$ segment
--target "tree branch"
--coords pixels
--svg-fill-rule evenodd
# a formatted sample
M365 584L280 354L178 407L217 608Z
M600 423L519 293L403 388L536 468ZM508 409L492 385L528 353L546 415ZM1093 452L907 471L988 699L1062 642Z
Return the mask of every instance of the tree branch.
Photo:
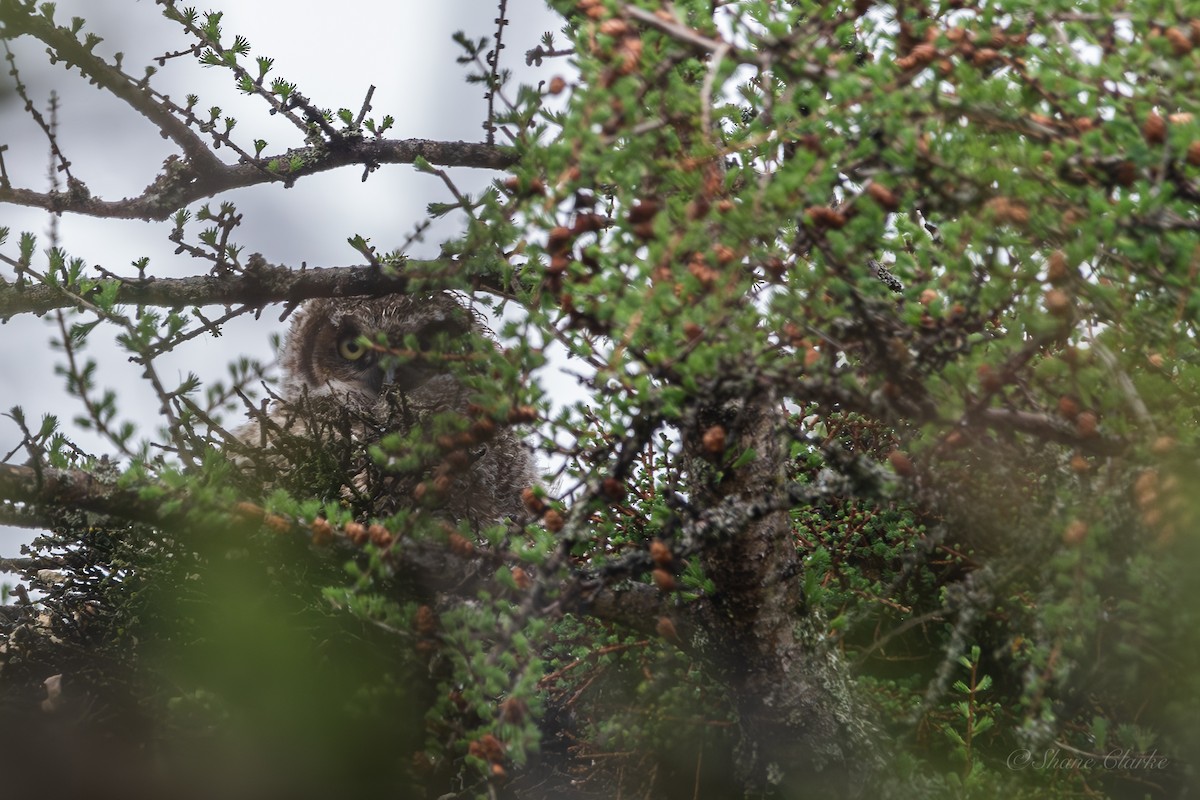
M75 66L98 87L111 93L147 118L167 137L176 143L198 171L207 172L221 168L222 164L204 141L170 110L167 103L160 102L146 89L146 81L137 81L117 67L92 54L91 49L98 40L81 43L68 28L55 26L48 15L34 12L8 0L0 1L0 19L4 24L4 36L13 40L22 35L30 35L46 44L50 50L51 63L61 60L67 68ZM0 199L4 199L4 192L0 192Z
M164 515L160 511L157 503L148 503L142 500L137 491L123 488L114 483L104 481L84 470L64 470L45 467L38 468L0 463L0 502L7 502L66 509L91 511L114 515L135 522L164 522Z
M205 129L189 108L182 108L149 87L149 73L140 81L91 52L99 39L90 37L81 42L71 29L54 25L49 16L14 4L11 0L0 0L0 19L6 39L29 35L49 46L51 62L62 61L67 67L76 66L84 76L137 111L180 148L184 157L172 156L152 183L139 196L110 202L94 197L82 181L73 181L67 192L40 192L12 187L6 180L0 183L0 201L57 212L72 212L107 218L161 220L190 203L228 190L277 181L289 186L299 177L351 165L363 165L369 171L385 163L413 163L420 157L435 165L502 169L516 161L512 151L490 144L366 138L359 135L340 135L325 142L270 156L251 158L224 135L214 133L215 145L210 145L194 128ZM243 155L238 164L224 164L212 150L224 141Z
M1083 435L1075 427L1048 415L1034 412L994 408L986 408L973 417L989 428L996 430L1014 430L1035 436L1041 439L1075 447L1082 451L1101 456L1118 456L1128 448L1129 443L1120 437L1095 434Z
M409 281L408 266L425 275L434 270L450 274L459 268L454 260L407 261L405 271L391 274L375 266L349 266L299 269L269 264L254 254L244 271L235 275L202 275L179 278L112 278L89 283L88 294L97 293L114 283L118 285L116 300L118 304L178 307L217 305L254 307L279 302L295 303L311 298L386 294L406 291ZM81 294L73 287L42 285L20 287L0 281L0 321L21 313L42 314L54 309L78 306ZM501 285L476 277L475 287L500 292L504 291Z
M92 197L85 187L79 185L66 192L40 192L0 185L0 201L58 212L71 212L104 218L163 220L190 203L230 190L276 181L290 186L297 178L350 165L363 165L369 168L383 164L413 163L420 157L432 164L501 170L515 162L516 156L510 149L479 143L434 141L421 139L344 139L333 145L320 145L290 150L283 154L231 165L209 158L199 165L190 160L169 159L162 172L139 196L113 201ZM275 171L268 170L273 161L278 165ZM289 166L294 160L298 165L294 170Z

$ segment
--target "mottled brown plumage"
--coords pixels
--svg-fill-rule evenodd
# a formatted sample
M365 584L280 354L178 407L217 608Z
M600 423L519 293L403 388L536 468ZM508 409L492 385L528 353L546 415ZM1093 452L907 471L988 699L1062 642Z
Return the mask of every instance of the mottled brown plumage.
M259 414L236 434L245 443L254 445L260 455L249 459L260 480L299 495L317 493L341 498L360 516L379 516L422 506L447 519L468 521L477 528L521 513L520 492L534 481L533 457L512 430L472 413L464 377L481 370L495 346L477 317L447 292L424 295L394 295L376 298L329 298L309 301L294 318L279 359L284 373L280 398L265 415Z

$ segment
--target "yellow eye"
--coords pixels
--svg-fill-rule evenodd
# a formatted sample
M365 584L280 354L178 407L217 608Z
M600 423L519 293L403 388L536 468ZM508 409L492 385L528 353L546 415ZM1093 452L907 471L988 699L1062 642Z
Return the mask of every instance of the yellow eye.
M341 338L338 345L338 352L341 357L349 361L356 361L361 359L368 352L368 348L360 342L358 335L349 335Z

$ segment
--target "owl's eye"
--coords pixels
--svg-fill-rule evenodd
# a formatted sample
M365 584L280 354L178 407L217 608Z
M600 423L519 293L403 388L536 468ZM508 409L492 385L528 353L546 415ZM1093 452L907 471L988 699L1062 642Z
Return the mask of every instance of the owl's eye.
M368 352L368 348L359 341L359 336L357 334L344 336L339 340L338 347L338 352L341 357L349 361L357 361L363 358Z

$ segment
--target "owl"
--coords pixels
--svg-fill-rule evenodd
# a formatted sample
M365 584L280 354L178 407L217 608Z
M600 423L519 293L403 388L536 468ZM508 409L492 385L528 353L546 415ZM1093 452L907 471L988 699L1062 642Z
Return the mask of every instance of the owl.
M467 521L476 529L521 514L521 492L535 480L532 454L512 430L484 415L472 399L486 386L487 366L497 347L478 317L450 294L312 299L294 316L279 357L283 375L280 394L266 412L252 412L252 421L235 433L251 449L249 472L270 488L283 488L297 496L319 495L348 504L359 517L383 516L407 509L428 509L444 520Z

